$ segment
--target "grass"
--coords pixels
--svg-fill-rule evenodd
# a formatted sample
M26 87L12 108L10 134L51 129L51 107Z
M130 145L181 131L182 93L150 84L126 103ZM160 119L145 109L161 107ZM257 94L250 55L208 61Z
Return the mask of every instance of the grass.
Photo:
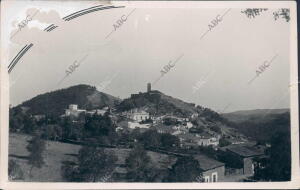
M32 171L32 177L29 176L30 165L28 165L28 161L27 157L29 154L26 148L28 143L27 141L31 139L31 136L27 135L11 133L9 137L9 159L15 160L21 167L24 174L24 181L45 182L62 182L63 180L60 170L63 161L76 161L76 157L73 155L77 155L79 150L82 146L51 141L47 141L46 145L46 149L43 155L45 162L42 168L34 168Z
M29 176L30 166L27 162L29 153L26 148L28 142L31 138L31 136L22 134L10 133L9 140L9 159L14 160L19 164L24 174L24 179L21 181L32 182L66 182L63 178L61 174L61 166L64 161L71 161L76 162L77 158L76 157L81 147L80 145L76 145L58 142L52 141L46 141L46 149L43 154L44 159L46 163L40 168L34 168L32 171L32 177ZM147 152L153 162L155 167L160 168L167 168L171 163L173 164L175 160L175 157L150 151ZM130 149L113 148L106 148L105 151L113 151L118 158L117 164L121 165L125 163L125 160L129 154Z

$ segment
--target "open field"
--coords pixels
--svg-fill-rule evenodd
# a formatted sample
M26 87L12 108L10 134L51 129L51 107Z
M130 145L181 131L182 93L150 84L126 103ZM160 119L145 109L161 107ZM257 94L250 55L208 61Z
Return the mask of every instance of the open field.
M27 163L27 157L29 153L26 149L28 142L26 142L32 138L27 135L23 135L19 134L11 133L9 137L10 137L9 142L9 159L15 160L20 165L22 170L24 174L24 181L55 182L59 182L63 181L60 171L61 166L63 161L76 161L76 156L81 146L51 141L47 141L46 145L46 149L43 155L45 162L44 166L41 168L34 168L32 171L32 177L29 177L29 173L30 167Z
M15 160L20 166L24 174L24 181L45 182L60 182L64 181L61 175L61 166L64 161L77 161L76 157L81 146L80 145L76 145L58 142L52 141L47 141L46 145L46 149L43 154L45 162L44 166L41 168L34 168L32 171L32 177L29 176L30 165L27 164L28 159L27 159L29 152L25 149L28 143L27 141L31 139L31 136L22 134L11 133L9 141L9 159ZM156 167L161 168L166 168L170 163L174 162L175 157L150 151L148 151L148 154L154 162ZM117 155L118 159L117 164L124 164L127 157L131 149L107 148L106 147L105 151L113 151Z

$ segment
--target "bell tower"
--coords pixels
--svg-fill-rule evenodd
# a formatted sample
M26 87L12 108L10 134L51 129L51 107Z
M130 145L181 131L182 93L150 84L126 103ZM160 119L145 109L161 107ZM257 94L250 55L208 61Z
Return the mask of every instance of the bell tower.
M151 83L147 83L147 92L150 92L151 90Z

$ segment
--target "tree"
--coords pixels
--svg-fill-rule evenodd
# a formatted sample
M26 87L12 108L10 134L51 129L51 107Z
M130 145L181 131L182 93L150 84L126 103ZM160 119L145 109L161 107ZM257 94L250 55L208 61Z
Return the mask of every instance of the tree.
M9 128L10 132L18 132L22 130L24 125L23 123L23 119L20 115L12 116L10 114L9 123Z
M166 148L170 148L176 146L178 146L180 142L179 138L173 135L169 134L162 134L161 137L161 143L162 147Z
M61 171L61 176L68 182L80 182L81 180L78 168L78 166L75 162L69 161L64 161L62 162Z
M17 162L13 160L9 160L8 171L8 175L10 180L21 179L23 179L24 175L22 170L19 164L15 163Z
M24 127L23 129L25 133L29 134L33 134L37 128L37 126L35 122L32 117L31 117L26 114L24 117L23 121Z
M202 177L202 172L199 166L199 162L191 157L180 157L173 166L169 173L168 178L165 180L168 182L192 182L201 181Z
M45 149L45 141L41 138L40 134L35 133L35 134L29 142L29 143L26 148L29 152L28 161L29 165L31 165L30 172L30 177L31 175L32 170L35 166L36 168L40 168L43 166L44 162L43 153Z
M213 125L213 127L212 125L210 129L215 132L217 133L221 133L221 130L219 126L215 125Z
M256 170L254 178L262 180L281 181L287 181L291 179L291 148L290 133L286 132L280 132L276 134L271 138L271 146L266 152L268 158L262 162L263 166L264 167L257 167Z
M118 159L115 155L115 154L111 152L109 153L105 152L104 149L96 147L89 147L85 146L80 149L78 157L79 166L78 167L78 172L81 179L81 181L91 182L95 182L100 180L107 172L111 172L114 168L115 167L115 163Z
M135 128L129 135L129 140L131 141L135 141L140 138L141 135L140 128Z
M63 134L62 128L58 125L53 124L51 125L45 125L41 128L43 128L43 132L42 136L44 139L57 141L58 140L62 139L62 132Z
M223 137L219 139L219 146L222 147L230 145L232 143L230 141L226 140L227 139Z
M126 177L128 181L135 182L153 182L158 174L151 161L151 159L147 154L147 153L144 149L143 145L139 144L136 144L132 151L129 154L128 158L126 159L127 173Z
M168 118L164 118L163 121L164 124L169 126L170 125L176 125L180 123L180 121L179 123L176 119L167 117Z
M10 106L9 111L9 130L12 132L18 132L22 130L24 125L23 122L24 113L22 111L20 107L12 108Z
M141 134L140 138L139 136L139 140L146 148L150 147L154 147L156 148L160 146L160 134L155 130L149 130Z
M63 134L62 132L63 139L70 139L71 137L72 132L73 128L72 122L70 118L69 117L65 117L61 122L62 130Z
M198 127L193 127L189 129L189 132L192 133L203 133L204 131L203 127L197 126Z
M110 117L108 112L106 112L103 116L95 114L94 115L90 117L88 116L86 120L85 127L85 129L89 132L89 136L109 136L116 132L115 131L116 126L113 123Z

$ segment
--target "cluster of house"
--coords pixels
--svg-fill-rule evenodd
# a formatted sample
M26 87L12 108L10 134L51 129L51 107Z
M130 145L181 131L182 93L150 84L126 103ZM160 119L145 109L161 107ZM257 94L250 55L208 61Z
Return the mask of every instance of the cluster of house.
M257 158L265 157L264 150L265 149L250 145L232 145L225 147L221 150L225 154L229 154L236 158L235 161L239 163L239 167L234 169L242 172L232 175L225 172L229 169L226 163L217 160L213 158L207 156L203 154L192 155L193 159L198 162L199 169L199 177L196 177L195 182L203 182L207 183L222 182L227 182L231 181L237 182L241 181L246 178L254 175L254 165L258 164L257 162ZM155 165L160 172L159 174L163 176L167 170L171 169L176 162L178 158L177 156L157 153L155 152L151 152L151 157ZM116 178L120 179L125 178L127 172L125 160L126 156L130 152L124 152L128 150L123 149L124 153L119 155L123 155L118 158L117 166L113 174ZM157 179L158 183L161 179Z
M211 158L209 158L203 155L199 155L193 156L199 163L200 167L203 171L202 170L202 175L205 182L221 182L228 181L232 180L231 175L240 176L234 179L239 182L247 177L250 177L254 175L255 169L254 171L255 165L259 165L259 159L266 157L264 153L265 151L265 147L249 145L250 144L236 144L234 145L230 145L222 148L220 151L227 155L229 155L235 160L229 160L229 162L236 162L237 168L230 168L230 169L235 170L240 172L238 173L228 174L226 172L229 168L225 167L225 163L216 160Z
M187 133L179 134L178 136L181 142L181 146L188 148L190 148L200 146L218 146L219 144L219 139L222 137L219 135L213 135L206 132L203 132L199 134L197 133Z
M93 115L94 114L103 115L108 111L110 111L109 107L105 107L101 109L88 110L82 109L78 109L78 105L76 104L70 104L68 108L68 109L65 110L65 114L61 116L72 116L77 117L82 113Z
M137 109L132 109L128 111L123 112L121 115L136 122L146 121L146 120L150 119L150 114L147 112L143 110L139 109L135 108Z
M189 120L189 118L182 118L171 115L155 116L151 116L149 113L142 109L133 109L122 113L122 117L123 116L131 120L132 121L128 121L128 128L131 129L139 128L142 129L149 129L150 127L157 130L157 132L162 134L167 133L174 135L179 137L181 144L181 146L189 148L195 146L217 146L219 143L220 136L212 135L213 134L203 133L199 134L189 133L189 129L193 128L193 124ZM178 124L173 125L169 126L162 124L163 118L169 118L178 121ZM148 123L143 121L150 120L148 119L152 119L152 123Z
M196 146L217 146L219 143L220 136L216 136L211 134L205 133L197 134L189 133L189 129L193 128L193 124L189 121L189 118L182 118L171 115L155 116L151 116L149 113L142 109L133 109L120 114L130 120L128 123L128 128L131 129L139 128L142 129L149 129L150 127L157 130L160 134L168 133L179 137L181 143L179 144L183 147L190 148ZM93 114L104 115L108 111L110 111L109 107L105 107L101 109L87 110L78 108L78 105L74 104L70 104L68 108L62 116L71 116L78 117L82 113L93 115ZM179 123L175 125L171 126L167 126L161 123L164 118L169 118L177 120ZM151 119L152 123L144 122ZM122 130L120 127L116 130Z

